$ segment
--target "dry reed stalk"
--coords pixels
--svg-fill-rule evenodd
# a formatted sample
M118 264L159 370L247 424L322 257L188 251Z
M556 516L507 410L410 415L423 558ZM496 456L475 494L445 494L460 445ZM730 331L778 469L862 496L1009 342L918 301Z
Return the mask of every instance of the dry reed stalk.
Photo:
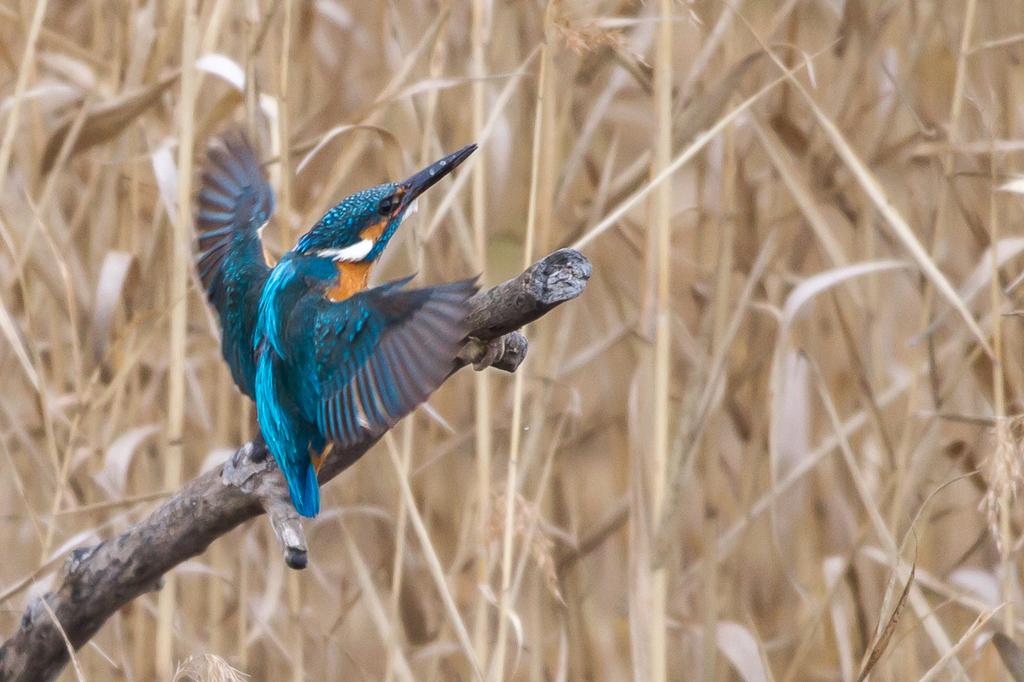
M509 453L505 495L504 525L502 539L501 574L498 629L495 651L492 658L489 679L498 682L506 679L505 671L508 625L512 617L512 570L514 546L515 514L515 505L519 475L518 469L523 428L522 421L526 371L522 366L514 377ZM541 168L543 124L545 120L545 106L550 106L545 97L545 91L550 68L550 45L545 43L541 48L532 144L530 184L523 252L524 267L528 267L532 260L536 232L538 208L538 191ZM545 23L550 19L550 2L545 17ZM525 326L520 332L526 337L527 330Z
M400 600L404 571L408 514L405 497L400 495L395 530L395 544L389 607L389 616L393 623L392 637L389 646L389 654L384 678L386 682L393 681L396 652L402 645L400 614ZM415 412L404 419L399 477L408 480L412 455L412 443L415 432ZM391 438L390 432L386 437Z
M492 440L492 392L489 372L480 372L474 376L474 392L477 530L476 537L476 584L480 587L490 584L490 541L488 524L490 515ZM473 0L471 12L471 49L470 66L473 77L471 107L473 140L481 146L486 113L486 83L483 79L487 74L486 49L489 38L492 7L489 0ZM486 156L487 146L474 153L473 166L470 170L472 184L471 201L471 219L474 243L474 265L483 284L488 282L486 225L487 217ZM490 623L488 603L478 588L475 597L475 608L473 622L473 640L476 659L482 664L490 659ZM432 230L428 230L428 239Z
M35 64L37 45L48 4L48 0L37 0L26 40L13 96L13 103L8 118L3 138L0 142L0 197L4 192L16 134L18 132L20 109L31 77L35 69Z
M964 22L961 34L947 132L947 138L952 146L960 139L960 120L962 115L967 74L967 63L977 9L977 0L967 0L964 12ZM943 181L939 187L930 253L933 257L937 256L947 230L949 203L949 186L954 175L954 156L951 149L940 160L940 169ZM905 475L906 463L911 446L911 416L917 409L918 393L916 385L910 393L910 400L907 407L907 418L898 451L896 477L897 489L901 488ZM924 297L920 319L920 330L923 334L931 325L934 303L934 285L929 281L925 286ZM901 496L897 496L892 507L891 521L895 522L901 512Z
M401 475L401 463L392 439L389 439L388 451L396 472L399 476L400 489L408 510L409 516L426 558L428 566L444 604L451 625L455 631L463 652L468 661L476 679L483 682L484 678L481 666L475 655L475 650L448 585L446 578L427 530L416 506L414 497L407 479Z
M183 467L183 447L185 412L185 373L188 313L187 295L192 235L191 216L195 104L197 83L195 64L198 49L199 31L196 0L186 0L183 9L183 24L181 89L178 106L178 193L171 252L171 275L169 286L171 308L167 394L167 441L164 459L163 483L164 489L175 490L181 486ZM174 621L177 610L176 579L173 573L168 576L159 597L159 610L155 650L156 671L159 679L166 682L172 679L174 671L173 654Z
M494 12L483 86L473 84L473 3L291 2L291 55L284 75L286 0L210 1L199 6L200 54L221 53L247 73L246 113L220 77L203 77L195 105L195 144L245 116L271 132L270 171L278 188L283 162L297 168L303 140L331 140L303 166L291 188L289 229L302 230L342 194L375 184L396 150L424 162L469 141L483 142L487 270L492 278L518 267L530 182L540 44L547 43L534 245L583 243L595 266L590 290L577 306L531 328L530 375L524 379L519 443L507 647L523 627L525 661L506 651L506 680L629 679L631 643L622 606L633 590L624 525L644 523L627 504L629 382L643 359L645 397L653 396L638 338L648 202L669 182L674 192L672 288L669 482L652 559L672 584L667 634L671 680L850 677L893 611L909 572L901 548L909 527L921 546L899 626L870 675L876 681L951 677L952 669L930 670L942 656L957 656L970 680L1004 675L993 647L974 648L983 629L1021 629L1019 605L1009 603L955 650L959 637L1009 595L1007 562L1022 546L1013 481L1024 391L1022 304L1022 196L992 197L1023 170L1017 62L1024 20L1013 1L906 4L852 0L833 13L807 2L673 4L673 171L653 176L659 4L558 0L553 40L545 41L542 3L483 3ZM158 89L182 62L182 6L127 1L117 13L97 0L41 5L32 0L0 9L0 139L14 131L4 175L0 243L0 437L0 543L20 548L0 566L0 632L15 632L25 601L42 592L74 549L117 534L163 498L164 450L150 439L118 456L122 435L166 422L173 221L166 219L151 159L158 143L177 137L178 88ZM333 487L324 517L308 525L311 567L301 578L301 634L291 578L279 564L272 539L260 520L182 567L177 578L175 657L208 650L255 679L285 679L298 673L294 636L304 636L306 679L401 678L387 660L404 656L417 680L469 674L455 628L416 538L401 535L403 496L371 454ZM395 438L407 477L460 617L474 620L480 568L499 593L507 498L490 492L490 565L474 562L478 533L473 378L456 376L434 404L454 433L419 415ZM793 320L787 347L812 361L806 449L773 481L768 465L771 344L786 296L803 282L834 269L907 257L896 234L816 119L815 105L832 122L977 321L999 359L993 363L935 285L913 271L873 272L807 304ZM477 260L470 165L429 194L376 275L382 280L419 270L432 283L474 274ZM218 349L215 319L189 316L185 359L184 472L198 471L214 448L239 444L252 429L251 405L231 386ZM147 594L115 618L76 654L87 680L152 679L159 597ZM374 521L346 521L394 636L382 640L335 517L367 512ZM495 457L510 446L516 383L492 377L489 425ZM150 106L96 144L97 113L159 90ZM748 20L811 94L813 105L766 60L742 20ZM128 258L131 272L115 297L103 292L107 257ZM552 541L562 606L530 551ZM777 501L786 555L774 557L766 514ZM739 665L725 652L738 624L752 634ZM125 487L109 491L96 483L121 460ZM493 654L501 602L484 606ZM672 665L701 655L717 657L717 669ZM473 121L473 89L485 91L483 123ZM937 625L948 635L950 651L933 654ZM336 135L338 128L372 123L379 132ZM267 242L272 252L289 241L275 225ZM636 435L652 434L653 400ZM981 468L988 486L959 480ZM930 615L919 628L913 592ZM279 115L285 74L288 123ZM785 516L798 492L806 505Z
M414 49L407 55L402 64L370 107L369 113L357 112L353 123L371 126L378 126L383 119L384 111L379 105L387 101L397 93L408 77L417 60L432 42L442 28L449 20L449 9L444 9L435 20ZM368 135L358 136L357 142L339 156L328 175L326 184L311 208L303 216L303 224L308 225L315 223L336 200L336 194L342 182L352 170L365 150Z
M667 182L661 182L650 203L651 222L649 228L655 235L651 242L655 253L649 254L648 271L656 271L655 336L653 374L654 414L654 430L648 467L650 519L660 520L666 495L669 440L669 393L672 380L672 369L670 353L672 238L672 186ZM672 63L673 42L672 0L662 0L659 4L659 23L655 49L654 80L655 115L654 158L651 168L652 180L669 169L672 155L672 104L673 86ZM649 640L650 673L652 682L665 682L667 678L667 628L668 568L664 565L651 569ZM655 533L644 540L653 548L656 541L656 524Z
M295 234L295 228L292 211L292 170L290 148L291 135L289 122L290 118L289 82L290 62L292 55L292 24L293 4L292 0L282 0L283 16L281 35L279 73L279 85L277 101L277 119L281 149L278 155L280 172L280 184L277 196L277 211L283 221L282 244L286 249L296 242L299 235Z
M367 601L372 619L377 627L379 637L382 643L387 646L395 637L385 609L378 595L367 565L362 555L344 524L342 526L344 539L362 591L362 595ZM395 651L395 670L402 682L411 682L413 678L408 663L399 649Z
M805 64L801 64L787 71L785 75L769 83L717 121L713 126L699 135L664 169L638 190L617 206L606 216L572 244L572 249L583 250L594 240L613 226L657 188L692 159L712 140L728 126L732 124L750 108L794 73L801 71L805 68Z

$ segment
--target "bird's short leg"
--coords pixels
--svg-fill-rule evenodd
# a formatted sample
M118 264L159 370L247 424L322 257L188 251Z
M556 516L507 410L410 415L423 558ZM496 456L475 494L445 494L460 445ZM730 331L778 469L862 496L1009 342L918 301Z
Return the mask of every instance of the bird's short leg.
M505 340L503 336L488 341L484 341L474 338L470 339L458 356L472 365L476 371L481 371L493 365L505 353Z
M514 372L525 357L528 345L525 337L520 332L511 332L497 338L485 341L471 337L463 348L458 357L462 364L472 364L475 370L480 371L489 367L508 372Z

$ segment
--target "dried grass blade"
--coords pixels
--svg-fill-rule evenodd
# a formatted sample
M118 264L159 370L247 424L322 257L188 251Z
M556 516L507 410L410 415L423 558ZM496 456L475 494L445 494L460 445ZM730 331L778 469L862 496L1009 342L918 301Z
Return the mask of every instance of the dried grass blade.
M18 74L13 99L13 106L8 116L7 124L0 148L0 196L2 196L8 172L15 137L19 124L20 106L28 86L30 77L35 71L35 59L38 40L49 0L37 0L26 40L22 61L18 69Z
M474 649L466 628L450 590L442 568L418 509L408 479L402 475L402 465L397 452L392 448L387 449L398 476L401 492L405 500L408 512L422 549L452 625L465 655L473 668L476 679L483 681L483 674L475 655Z
M984 627L987 622L995 615L997 611L1005 606L1005 603L993 610L985 612L979 615L973 624L947 653L943 655L929 671L925 675L920 678L919 682L929 682L937 677L965 644Z
M993 357L993 351L984 333L953 287L915 235L911 227L891 203L880 183L854 151L838 128L821 109L808 91L795 77L795 69L786 69L784 64L768 47L748 23L748 28L779 68L785 72L785 77L796 91L803 97L812 113L840 157L850 170L865 193L885 219L894 234L908 251L923 273L935 287L959 313L981 347L989 357Z
M41 390L41 386L38 374L21 339L19 331L2 298L0 298L0 330L8 340L24 371L27 378L37 392Z
M356 577L362 592L366 599L369 613L378 630L378 634L384 646L388 648L393 640L394 634L384 606L380 599L368 568L362 555L344 523L342 523L343 536L350 556L355 567ZM395 665L394 669L397 676L406 682L410 682L414 679L404 654L400 647L393 647Z
M895 607L885 627L878 636L858 677L858 682L863 682L885 652L890 643L898 625L902 612L906 604L914 578L916 570L916 562L911 565L909 578Z
M75 671L76 676L79 682L85 682L85 677L80 663L78 660L75 650L70 641L64 629L46 599L42 598L40 602L44 608L59 632L64 642Z
M697 136L689 146L673 160L671 164L644 186L620 204L607 216L583 235L572 245L572 249L581 250L617 222L649 194L654 189L687 163L726 127L736 120L762 98L785 80L786 75L768 83L756 93L747 99L703 133ZM806 67L802 63L791 71L787 71L788 76Z

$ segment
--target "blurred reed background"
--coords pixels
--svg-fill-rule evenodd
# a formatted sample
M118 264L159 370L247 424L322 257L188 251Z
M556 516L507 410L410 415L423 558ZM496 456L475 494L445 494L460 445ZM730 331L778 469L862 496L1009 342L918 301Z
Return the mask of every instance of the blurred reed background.
M27 600L47 590L70 549L107 538L150 510L183 481L220 462L255 431L253 409L232 386L191 262L190 195L205 145L233 122L255 122L279 202L264 243L277 256L342 195L406 173L473 140L482 146L469 167L431 191L397 236L378 279L419 271L421 282L451 281L478 272L493 285L554 248L575 244L593 261L594 275L584 295L527 329L531 354L516 376L462 371L363 460L325 488L325 512L308 527L312 565L301 574L286 570L265 518L255 519L178 568L161 592L144 596L118 613L77 657L87 681L168 679L185 658L210 654L257 680L469 680L471 655L494 680L854 680L870 664L872 680L999 679L1006 674L990 637L1020 633L1020 414L1024 392L1022 181L1016 179L1024 149L1024 13L1018 0L554 1L318 0L6 0L0 7L0 373L0 636L14 631ZM404 467L447 581L435 583L403 506L394 461ZM472 652L458 643L439 590L449 590L472 637ZM197 679L218 679L201 658L188 663Z

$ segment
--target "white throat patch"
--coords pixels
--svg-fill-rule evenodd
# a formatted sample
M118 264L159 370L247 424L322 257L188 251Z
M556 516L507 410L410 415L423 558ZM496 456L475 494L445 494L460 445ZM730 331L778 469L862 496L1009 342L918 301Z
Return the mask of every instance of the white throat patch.
M343 248L325 249L317 252L318 257L329 258L337 262L344 261L349 262L362 260L371 252L374 246L374 241L369 239L363 239L354 244Z

